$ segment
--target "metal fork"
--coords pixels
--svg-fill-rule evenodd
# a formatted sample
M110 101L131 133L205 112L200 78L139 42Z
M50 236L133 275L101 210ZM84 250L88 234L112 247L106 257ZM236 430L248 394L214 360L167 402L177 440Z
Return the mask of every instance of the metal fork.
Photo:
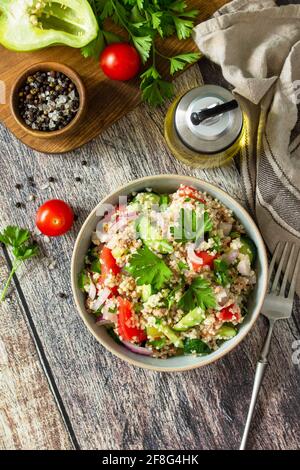
M293 244L285 243L282 251L282 244L280 241L275 250L269 269L269 281L270 289L262 308L262 314L268 318L269 322L269 330L257 364L252 394L246 423L240 447L240 450L246 450L248 436L255 407L260 389L268 363L268 359L272 335L275 323L278 320L291 318L296 282L300 264L300 250L296 253L296 246ZM292 277L289 290L286 296L286 290L290 272L292 273ZM284 276L281 283L280 282L282 271L287 260ZM276 272L275 268L277 257L279 262ZM273 272L276 274L271 285L271 283Z

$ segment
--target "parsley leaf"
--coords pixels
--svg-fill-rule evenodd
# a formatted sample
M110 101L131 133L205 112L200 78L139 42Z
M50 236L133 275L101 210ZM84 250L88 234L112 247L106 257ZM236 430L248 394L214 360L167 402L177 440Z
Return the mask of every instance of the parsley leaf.
M198 277L192 281L190 286L180 299L177 306L187 313L195 308L199 307L205 310L208 308L214 308L216 304L215 297L212 289L210 285L209 281L201 277Z
M147 102L153 106L161 105L165 98L171 98L173 95L173 87L172 83L162 80L160 75L155 67L151 66L149 69L144 72L141 76L142 80L141 83L141 87L143 100Z
M200 53L187 53L185 54L181 54L170 58L170 71L171 75L172 75L179 71L184 69L187 64L191 64L197 61L200 57Z
M164 284L171 278L172 272L162 259L154 254L148 247L144 246L145 247L140 248L136 253L132 255L126 268L127 271L136 279L137 285L141 285L150 284L157 290L161 289Z
M229 274L228 273L228 266L226 262L220 258L214 260L214 276L216 281L219 285L226 286L231 283L231 278Z
M10 274L5 285L1 295L0 301L4 300L9 286L14 274L22 262L38 254L38 247L36 243L29 243L30 234L29 230L20 228L16 226L7 226L0 234L0 241L7 246L12 247L12 251L14 258Z
M132 40L141 57L143 63L145 63L149 57L153 42L151 35L140 37L132 35Z

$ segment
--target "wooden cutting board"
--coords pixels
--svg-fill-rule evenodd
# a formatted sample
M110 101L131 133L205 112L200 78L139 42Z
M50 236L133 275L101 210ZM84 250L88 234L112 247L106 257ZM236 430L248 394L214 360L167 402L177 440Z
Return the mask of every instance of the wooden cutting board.
M140 103L139 83L137 79L126 82L118 82L107 79L101 71L96 60L83 58L80 51L67 47L53 47L38 51L27 53L18 53L7 50L0 46L0 78L6 85L6 104L0 104L0 121L19 139L25 144L39 152L48 153L63 153L76 149L96 137L105 129L127 113ZM71 135L48 139L38 139L31 136L22 130L15 121L10 112L9 100L11 87L15 80L22 71L36 62L55 61L67 64L78 72L84 81L87 90L88 110L84 122ZM173 36L158 46L162 53L168 56L197 49L192 40L179 41ZM198 22L206 20L219 8L229 0L188 0L189 7L200 9ZM167 63L161 62L157 66L163 73L167 73Z

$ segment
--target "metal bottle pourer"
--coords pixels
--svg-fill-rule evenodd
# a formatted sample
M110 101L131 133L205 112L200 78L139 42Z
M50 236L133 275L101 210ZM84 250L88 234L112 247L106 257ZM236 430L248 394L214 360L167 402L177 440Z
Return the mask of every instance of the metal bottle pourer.
M192 124L196 126L200 125L200 124L209 119L215 117L233 110L238 108L239 106L238 102L236 100L233 100L217 105L204 109L198 112L193 112L190 117Z

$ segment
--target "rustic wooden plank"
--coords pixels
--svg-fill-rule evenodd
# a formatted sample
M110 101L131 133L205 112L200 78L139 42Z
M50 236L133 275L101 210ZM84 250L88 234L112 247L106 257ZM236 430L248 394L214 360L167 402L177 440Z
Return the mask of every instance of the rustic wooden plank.
M0 305L1 319L0 346L0 368L1 372L0 383L0 449L34 449L41 450L54 448L61 449L72 449L73 447L52 393L51 392L33 342L24 319L24 313L15 294L10 301ZM0 257L0 272L1 286L7 275L7 265L3 256Z
M256 360L266 328L264 320L260 319L254 329L237 349L214 365L182 374L164 374L141 370L128 365L104 350L86 330L72 302L69 274L71 253L76 235L87 214L107 192L132 179L150 174L173 173L194 175L221 186L243 203L244 199L235 163L226 168L206 171L191 169L178 162L170 155L163 138L163 120L166 108L154 110L142 105L110 128L100 137L81 149L62 156L41 155L26 148L8 134L5 128L0 128L0 145L2 181L0 196L2 211L1 227L11 222L32 227L36 208L47 198L60 197L71 203L79 217L73 230L65 236L46 242L43 238L39 239L45 257L30 262L19 277L22 288L38 333L42 341L55 379L80 446L85 449L214 449L238 448L250 397ZM298 396L300 381L299 367L292 363L292 342L300 335L300 314L277 328L273 345L270 368L267 373L251 437L251 447L261 449L296 449L299 445L299 419L300 407ZM201 79L196 65L175 82L178 93L197 85ZM50 175L56 177L56 181L45 190L40 189ZM57 260L57 268L49 271L47 255ZM26 181L26 176L35 176L37 188L31 188ZM26 209L14 209L14 202L26 201ZM24 183L24 190L16 191L14 183ZM58 298L59 291L68 294L67 300ZM29 194L36 194L36 201L27 201ZM75 182L75 176L81 176L82 182ZM29 435L30 444L34 447L34 439ZM80 164L83 159L87 161L87 167Z
M98 61L91 59L85 60L82 56L80 50L73 49L68 47L53 47L38 51L27 53L18 53L7 50L0 46L1 59L0 64L0 80L4 81L6 85L7 103L0 106L0 121L6 125L19 139L27 145L41 152L55 153L66 152L79 147L97 136L118 119L126 114L141 102L138 79L127 82L118 82L107 79L100 69ZM68 135L54 138L49 140L33 137L21 129L15 121L11 113L9 103L9 95L16 78L21 72L33 64L48 61L59 61L73 68L79 73L85 84L87 91L87 104L88 112L84 120L77 129ZM198 50L192 39L180 41L175 37L171 37L162 42L158 41L158 49L167 56L178 54L192 50ZM198 20L202 21L206 19L221 6L230 0L212 0L199 4L199 0L188 0L189 9L199 8ZM158 57L158 68L163 75L167 75L169 68L168 61ZM124 38L124 30L120 32Z

